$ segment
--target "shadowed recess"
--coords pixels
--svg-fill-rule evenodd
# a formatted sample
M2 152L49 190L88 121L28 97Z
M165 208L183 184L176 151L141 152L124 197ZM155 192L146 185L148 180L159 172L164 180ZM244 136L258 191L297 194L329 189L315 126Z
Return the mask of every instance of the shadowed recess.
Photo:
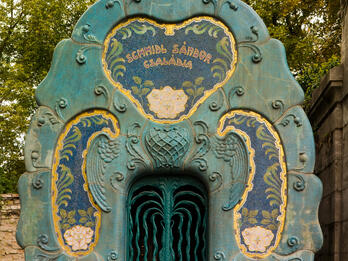
M127 209L128 213L128 260L140 261L155 260L167 261L176 260L184 261L193 260L200 261L207 260L207 224L208 210L207 194L204 186L196 180L187 176L179 175L181 176L163 175L150 176L139 180L131 187L128 199Z

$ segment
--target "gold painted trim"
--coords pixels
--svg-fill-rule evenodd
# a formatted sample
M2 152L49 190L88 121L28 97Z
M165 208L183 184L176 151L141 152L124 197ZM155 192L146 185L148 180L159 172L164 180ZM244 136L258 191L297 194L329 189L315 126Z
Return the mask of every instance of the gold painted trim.
M102 61L105 73L110 82L132 101L140 111L142 115L154 122L166 124L177 123L189 118L195 113L198 108L208 97L226 84L233 74L236 68L236 64L238 59L237 55L236 42L232 34L226 25L219 21L211 17L207 16L199 16L201 17L192 18L180 24L160 24L153 20L145 18L136 18L130 19L123 23L118 24L109 34L104 42L104 49L102 57ZM157 27L158 28L165 29L165 33L172 32L175 36L175 31L183 28L189 25L194 22L198 22L206 20L218 26L223 29L225 33L228 37L230 41L233 54L233 61L231 64L231 68L226 74L225 80L220 83L217 83L211 90L205 91L203 97L199 99L186 115L182 115L179 119L175 120L163 120L155 119L152 114L147 114L138 100L133 97L130 90L125 90L122 84L113 80L110 74L111 73L107 68L106 59L106 55L111 39L116 33L119 29L128 25L134 21L143 22L141 23L147 22Z
M97 244L99 240L99 234L101 223L101 214L102 212L98 205L95 203L93 197L88 189L87 178L85 171L86 163L86 157L89 146L93 139L94 138L101 133L104 132L108 133L112 138L116 138L120 132L117 119L110 113L102 110L93 110L95 111L83 113L79 115L65 126L64 131L60 134L55 151L53 164L52 171L52 180L51 187L52 195L51 200L53 221L54 225L54 229L60 245L66 253L72 256L76 257L85 256L89 254L93 251ZM58 207L56 204L57 192L56 183L58 179L58 175L56 171L59 164L60 158L59 154L62 149L64 145L63 142L73 125L78 124L82 118L96 115L100 115L104 116L107 120L111 120L113 124L115 129L115 133L113 133L107 128L103 128L102 130L95 133L90 137L87 143L86 149L82 153L83 162L81 168L83 176L85 183L83 186L85 191L88 192L88 197L90 202L97 211L95 214L96 220L95 234L95 238L94 242L90 245L88 251L79 251L73 252L64 242L63 236L60 229L58 225L60 220L59 216L57 215L58 211Z
M264 258L272 254L273 251L277 248L279 244L281 239L281 235L284 229L285 223L287 201L287 197L286 193L288 184L287 183L287 176L286 178L287 170L284 150L280 138L280 136L274 128L272 124L259 114L254 112L250 112L241 110L234 110L221 118L217 133L221 136L225 136L228 131L234 131L246 138L246 142L249 149L251 149L251 153L253 157L249 157L253 159L254 156L254 151L251 147L250 140L249 136L243 131L239 130L232 126L228 126L221 134L221 131L226 120L233 117L237 114L256 118L257 121L266 125L268 129L276 141L276 146L279 151L279 158L281 169L280 177L282 181L281 195L282 197L283 203L280 207L280 211L281 215L278 217L280 224L280 228L278 229L275 241L274 246L269 248L266 253L262 254L253 254L249 253L245 246L241 242L241 232L238 223L238 221L242 216L238 213L247 200L248 193L252 191L253 185L253 181L255 173L255 163L251 159L251 166L252 170L248 182L248 186L244 193L240 202L235 206L234 211L234 224L235 236L238 246L244 255L251 258Z

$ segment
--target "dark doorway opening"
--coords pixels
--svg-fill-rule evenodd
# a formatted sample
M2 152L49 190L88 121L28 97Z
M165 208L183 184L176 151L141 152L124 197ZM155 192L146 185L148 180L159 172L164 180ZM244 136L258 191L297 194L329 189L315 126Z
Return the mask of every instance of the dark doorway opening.
M203 261L207 260L208 240L207 241L208 217L208 201L206 189L202 183L191 177L184 175L157 175L143 178L134 183L130 190L127 204L128 222L128 256L127 260L133 261L187 261L192 260Z

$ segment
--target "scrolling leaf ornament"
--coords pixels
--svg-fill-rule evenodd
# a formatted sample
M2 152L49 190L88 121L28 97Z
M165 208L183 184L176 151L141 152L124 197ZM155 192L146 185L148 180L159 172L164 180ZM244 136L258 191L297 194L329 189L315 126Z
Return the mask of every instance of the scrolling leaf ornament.
M83 65L86 64L87 60L86 52L93 49L94 48L100 48L100 45L89 45L87 46L81 47L76 54L76 61L79 65Z
M140 142L138 130L139 128L140 130L141 126L139 123L134 123L128 128L127 135L126 149L128 153L130 156L130 158L127 163L127 168L130 170L135 170L137 164L139 164L146 168L147 165L141 153L137 147L137 145L138 147Z
M229 201L223 206L223 210L228 211L232 209L241 201L243 193L244 193L249 175L248 150L243 140L240 136L233 132L229 132L228 134L223 137L215 137L215 141L213 146L213 150L217 159L221 159L225 162L230 166L230 171L232 178L232 185L230 189L230 194Z
M62 110L67 108L69 104L67 100L68 99L61 97L63 98L61 98L56 101L55 110L58 116L63 120L65 120L65 119L62 114L61 110Z
M209 181L213 183L214 184L215 184L212 189L212 191L217 191L222 185L223 180L223 176L218 172L213 172L209 177Z
M114 251L111 251L107 257L107 261L111 261L119 259L118 258L118 253L117 252L113 250Z
M304 180L302 176L298 175L296 175L297 181L293 183L293 187L296 191L301 192L305 190L306 186L305 180Z
M291 120L292 119L294 123L298 128L302 126L303 124L301 118L293 114L290 114L285 117L284 118L280 123L280 125L282 125L284 127L288 126L290 124Z
M39 173L33 178L32 185L36 190L37 190L41 189L44 185L44 182L42 178L43 173Z
M122 97L119 97L119 95L115 94L113 104L114 108L120 113L125 113L127 111L128 107L126 103L124 101Z
M96 96L104 96L106 103L106 105L109 105L109 92L107 88L108 87L106 87L101 83L97 83L94 89L94 92Z
M214 255L214 260L225 260L226 257L223 251L221 250L217 250Z
M284 111L284 102L281 100L274 100L272 103L272 107L274 110L278 110L280 115L282 115Z
M256 43L259 39L259 30L257 26L251 26L250 29L252 33L252 36L246 37L249 38L245 40L238 43L238 47L242 47L251 49L254 53L254 54L252 57L252 61L255 63L260 63L263 59L263 57L260 48L255 45L254 43Z
M237 4L236 4L234 0L226 0L222 1L219 1L219 6L217 7L218 11L220 11L224 4L228 4L230 9L234 11L234 12L238 11L239 8Z
M205 171L208 169L208 165L207 160L203 158L210 150L211 148L211 144L210 139L208 135L208 127L206 123L202 121L197 121L192 125L196 126L201 127L202 131L197 133L196 137L195 135L195 141L197 145L198 143L198 148L195 152L192 158L191 162L194 163L198 164L199 170L201 171Z
M218 111L222 108L223 104L223 100L224 98L222 92L224 91L219 90L218 92L218 96L216 101L211 102L209 106L209 109L214 112Z
M234 10L232 11L236 11L238 10L238 6L231 0L224 1L220 1L220 2L216 0L202 0L203 3L206 4L212 3L214 6L216 10L220 10L225 3L227 3L229 5L230 9Z
M87 24L81 27L79 31L79 35L81 36L87 41L92 44L102 45L102 42L97 39L96 36L89 33L91 28L91 25L87 23Z
M110 9L114 7L116 2L118 4L119 4L121 8L122 6L122 5L120 1L118 0L110 0L105 4L105 8L108 9Z
M232 101L237 94L238 97L242 97L245 93L245 90L243 86L239 86L239 85L234 87L229 91L228 96L228 100L229 108L231 108L233 103Z
M60 248L52 247L48 246L49 242L49 239L47 235L46 234L42 234L38 237L37 241L37 245L40 246L38 247L45 251L52 252L60 250L58 249Z

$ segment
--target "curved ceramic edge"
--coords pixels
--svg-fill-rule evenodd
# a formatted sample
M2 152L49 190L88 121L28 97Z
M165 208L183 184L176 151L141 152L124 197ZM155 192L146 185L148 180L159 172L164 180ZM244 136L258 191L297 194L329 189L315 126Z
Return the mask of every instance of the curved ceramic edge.
M92 107L105 107L105 100L100 99L95 90L96 86L102 85L101 81L105 78L102 70L101 59L102 49L98 46L86 46L77 44L70 40L65 40L58 45L55 51L51 68L47 76L44 80L38 87L36 91L36 98L39 104L50 107L55 110L57 114L62 120L66 121L78 112L74 109L78 107L80 111ZM108 94L112 89L109 90L106 85Z
M175 22L199 15L206 15L218 17L227 23L236 37L237 42L249 41L250 37L255 38L250 28L252 27L258 30L258 41L263 42L269 40L269 34L267 29L262 20L253 9L241 1L237 0L192 0L188 1L174 0L164 3L158 0L147 1L119 0L100 0L88 9L78 22L73 32L72 37L75 41L82 43L95 44L102 44L107 34L113 27L118 22L126 16L138 15L151 17L166 22Z
M286 59L286 55L283 44L278 41L273 39L266 44L257 46L263 58L257 65L251 60L255 53L251 48L240 46L238 50L239 56L239 61L235 73L224 87L225 93L231 108L240 108L249 109L261 113L272 122L276 121L287 110L291 107L302 103L304 99L304 95L303 91L289 70Z
M65 261L71 261L75 260L75 259L63 254L63 253L59 251L57 252L50 252L44 251L39 248L35 246L30 246L25 249L25 260L46 260Z
M256 39L260 43L268 41L270 37L267 27L257 13L249 6L240 0L219 0L218 3L219 9L216 10L216 16L223 20L230 28L235 36L237 43L246 42L254 42Z
M44 250L34 246L30 246L25 249L25 256L26 260L37 260L44 261L48 260L48 261L52 260L57 261L74 261L78 260L74 257L71 257L65 254L61 251L53 252L42 251ZM103 261L106 259L103 259L100 255L96 253L93 253L87 256L78 258L79 261Z
M275 252L280 255L288 255L300 250L306 250L316 252L320 249L323 243L323 236L318 218L318 214L319 206L322 195L322 184L319 178L313 174L302 174L290 172L288 175L288 203L286 215L286 221L283 235L284 235L279 245ZM302 215L298 215L298 213L303 213Z
M285 112L283 116L278 120L276 121L275 126L279 133L283 143L285 150L288 171L295 171L303 173L311 173L314 171L315 157L315 148L312 128L308 119L304 111L300 106L296 106Z
M107 79L104 74L101 62L102 49L98 46L81 45L77 44L70 40L63 40L57 47L55 51L51 68L47 76L44 80L38 87L36 93L36 98L39 105L46 106L52 108L62 121L66 122L75 115L92 108L108 109L115 105L114 98L115 89ZM131 103L127 103L127 108L135 107ZM140 113L134 112L141 117Z
M291 255L287 256L283 256L275 254L273 254L270 256L260 260L267 261L313 261L314 259L314 253L310 251L305 251L307 250L303 251L298 251ZM232 260L235 261L255 261L255 259L252 259L248 258L241 254L239 254Z
M56 47L51 68L47 76L37 89L36 96L38 104L47 106L55 109L57 114L65 121L81 111L94 107L101 108L108 108L112 102L112 93L116 93L115 89L105 76L101 62L102 45L82 45L69 40L64 40ZM302 90L294 79L287 65L284 47L280 42L272 39L266 44L259 47L255 44L239 45L239 62L235 73L224 88L231 108L245 108L243 104L252 104L251 110L258 111L265 115L270 121L274 121L291 106L302 103L304 95ZM105 8L105 1L100 1L89 9L79 23L87 19L89 12L95 13L97 9ZM263 60L256 64L252 60L256 49L260 50ZM245 91L240 100L234 90L240 85ZM275 93L273 98L265 98L271 93ZM253 38L253 33L249 29L249 38ZM91 64L88 60L96 60L97 64ZM275 76L269 77L271 72L277 72ZM232 30L239 26L230 24ZM84 77L74 77L76 74ZM122 107L115 110L125 110ZM73 89L69 86L78 86ZM119 4L115 3L114 9ZM75 111L75 106L80 111ZM252 91L255 87L258 91ZM277 88L277 94L273 90ZM129 103L130 108L134 105ZM291 97L289 100L284 97ZM93 82L94 86L89 83Z
M63 127L63 123L59 120L57 116L50 108L44 107L39 107L32 119L29 129L25 139L25 146L24 150L26 171L33 172L43 168L50 168L51 166L53 155L53 149L57 140L61 130Z
M189 17L200 15L202 14L212 16L214 15L215 5L210 3L206 4L199 0L186 0L188 1L174 0L170 1L152 0L148 1L148 0L139 1L129 0L125 0L126 13L129 15L144 15L152 17L163 21L170 22L176 22L185 19Z
M26 173L21 176L19 180L18 186L21 202L21 213L19 223L18 223L16 236L18 244L23 248L30 246L36 246L47 252L57 252L60 248L55 236L51 216L50 188L51 176L50 171L46 171L31 173ZM30 261L34 259L26 259Z
M98 44L103 45L104 40L107 34L117 22L119 22L125 15L123 1L121 0L100 0L90 7L80 19L76 25L72 34L72 39L77 42L89 44Z

